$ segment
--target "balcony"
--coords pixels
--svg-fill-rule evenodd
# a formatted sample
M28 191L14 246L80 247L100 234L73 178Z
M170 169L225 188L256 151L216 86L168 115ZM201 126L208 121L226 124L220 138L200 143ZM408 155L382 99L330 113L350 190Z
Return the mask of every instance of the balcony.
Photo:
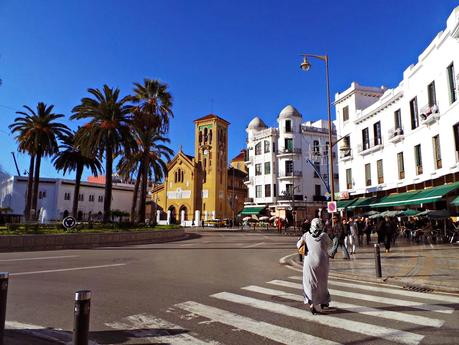
M303 175L302 171L296 170L292 172L283 172L279 173L278 178L287 178L298 177L302 177Z
M253 184L253 179L254 181L253 177L250 177L248 176L243 179L243 183L247 185L252 184Z
M393 128L388 131L388 134L389 142L394 143L398 142L404 139L404 133L403 128L399 127L395 128Z
M245 198L244 201L246 203L253 203L254 202L254 198Z
M253 164L253 159L255 158L251 157L245 157L244 159L244 163L247 165Z
M330 175L327 174L322 174L322 178L326 181L328 180L328 176ZM339 179L339 175L338 173L334 173L333 175L335 180Z
M353 159L352 158L352 151L350 147L345 145L342 145L339 150L339 154L340 160L344 161Z
M420 116L421 124L425 124L427 125L431 124L435 122L439 119L439 110L438 105L435 104L431 106L430 105L426 105L420 109Z
M326 201L326 197L322 195L313 195L313 201L320 202Z
M376 138L371 142L360 144L358 146L358 152L362 155L366 155L377 151L383 149L384 145L383 146L382 138Z
M301 154L302 153L302 149L300 148L288 148L282 147L284 148L279 148L277 155L278 157L281 156L297 154Z
M290 195L279 195L278 197L277 195L277 200L280 201L284 201L291 202L292 200L292 196ZM304 199L303 195L295 195L294 198L295 201L303 201Z

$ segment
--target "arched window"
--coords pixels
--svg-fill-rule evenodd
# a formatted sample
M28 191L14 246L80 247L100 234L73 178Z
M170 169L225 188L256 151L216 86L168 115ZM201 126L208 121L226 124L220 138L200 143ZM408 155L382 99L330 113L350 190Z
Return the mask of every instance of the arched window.
M207 161L207 160L205 157L203 161L203 165L204 171L206 169Z
M212 129L210 129L209 132L209 144L212 144Z
M260 142L256 144L255 147L255 155L260 155L262 153L261 148L262 148L261 143L262 142Z
M184 172L182 169L181 174L181 182L184 182Z
M199 143L202 143L203 138L202 135L202 131L199 131Z
M208 129L206 128L204 128L204 142L207 142L208 136Z
M178 173L177 175L177 171L175 171L174 176L174 181L176 184L178 179L177 178Z

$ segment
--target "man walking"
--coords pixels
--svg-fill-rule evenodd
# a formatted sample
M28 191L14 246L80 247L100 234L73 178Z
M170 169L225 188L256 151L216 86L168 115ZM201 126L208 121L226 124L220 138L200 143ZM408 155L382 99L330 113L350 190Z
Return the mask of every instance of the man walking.
M337 252L339 246L341 246L343 250L344 259L349 261L350 257L349 254L345 245L344 244L344 240L346 236L344 227L342 223L340 221L338 215L333 215L333 222L334 224L332 228L332 240L333 242L332 247L329 252L329 257L333 259ZM345 222L345 220L342 221Z

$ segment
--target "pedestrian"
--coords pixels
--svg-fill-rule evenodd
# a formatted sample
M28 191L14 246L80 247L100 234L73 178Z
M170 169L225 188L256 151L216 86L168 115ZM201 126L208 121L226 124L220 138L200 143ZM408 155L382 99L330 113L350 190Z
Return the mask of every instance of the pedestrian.
M364 219L361 217L359 217L358 219L357 217L358 235L358 245L360 248L363 244L364 230L365 223L364 225Z
M369 245L370 245L371 239L371 235L373 228L371 221L369 218L365 218L364 225L364 232L366 235L366 244Z
M394 227L392 223L387 216L385 219L383 230L384 234L384 239L385 251L386 253L390 252L390 250L392 239L395 233L395 231Z
M308 218L306 218L303 223L301 228L302 234L303 235L308 232L309 232L310 228L310 222ZM300 252L299 255L299 261L302 262L303 260L303 256Z
M323 226L322 221L318 218L314 218L311 222L310 231L304 234L297 242L297 248L300 248L303 244L306 246L307 254L304 259L303 268L303 279L304 303L309 305L310 311L314 316L317 312L315 306L320 305L321 309L328 308L331 299L328 289L329 259L327 250L330 243L329 237L323 230Z
M335 256L339 247L341 247L343 251L343 255L345 260L349 260L350 258L349 254L345 245L344 246L344 241L346 236L345 233L344 225L345 220L342 222L340 222L338 215L334 215L333 218L333 222L334 224L332 228L332 236L331 238L333 242L331 250L329 252L329 257L333 259Z
M376 230L378 238L378 244L384 243L384 234L385 220L386 219L382 218L378 221L376 228Z
M356 250L356 243L359 235L358 232L358 226L355 220L351 217L349 220L349 226L348 245L348 252L350 248L350 254L355 254Z

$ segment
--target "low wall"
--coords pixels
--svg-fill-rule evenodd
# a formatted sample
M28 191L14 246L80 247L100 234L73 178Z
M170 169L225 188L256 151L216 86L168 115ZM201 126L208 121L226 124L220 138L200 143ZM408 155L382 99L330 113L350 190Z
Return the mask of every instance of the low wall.
M43 250L76 249L90 248L108 246L119 246L139 244L158 243L178 240L186 238L185 230L181 229L174 230L157 230L137 232L90 233L49 234L14 235L0 236L0 252L24 251Z

